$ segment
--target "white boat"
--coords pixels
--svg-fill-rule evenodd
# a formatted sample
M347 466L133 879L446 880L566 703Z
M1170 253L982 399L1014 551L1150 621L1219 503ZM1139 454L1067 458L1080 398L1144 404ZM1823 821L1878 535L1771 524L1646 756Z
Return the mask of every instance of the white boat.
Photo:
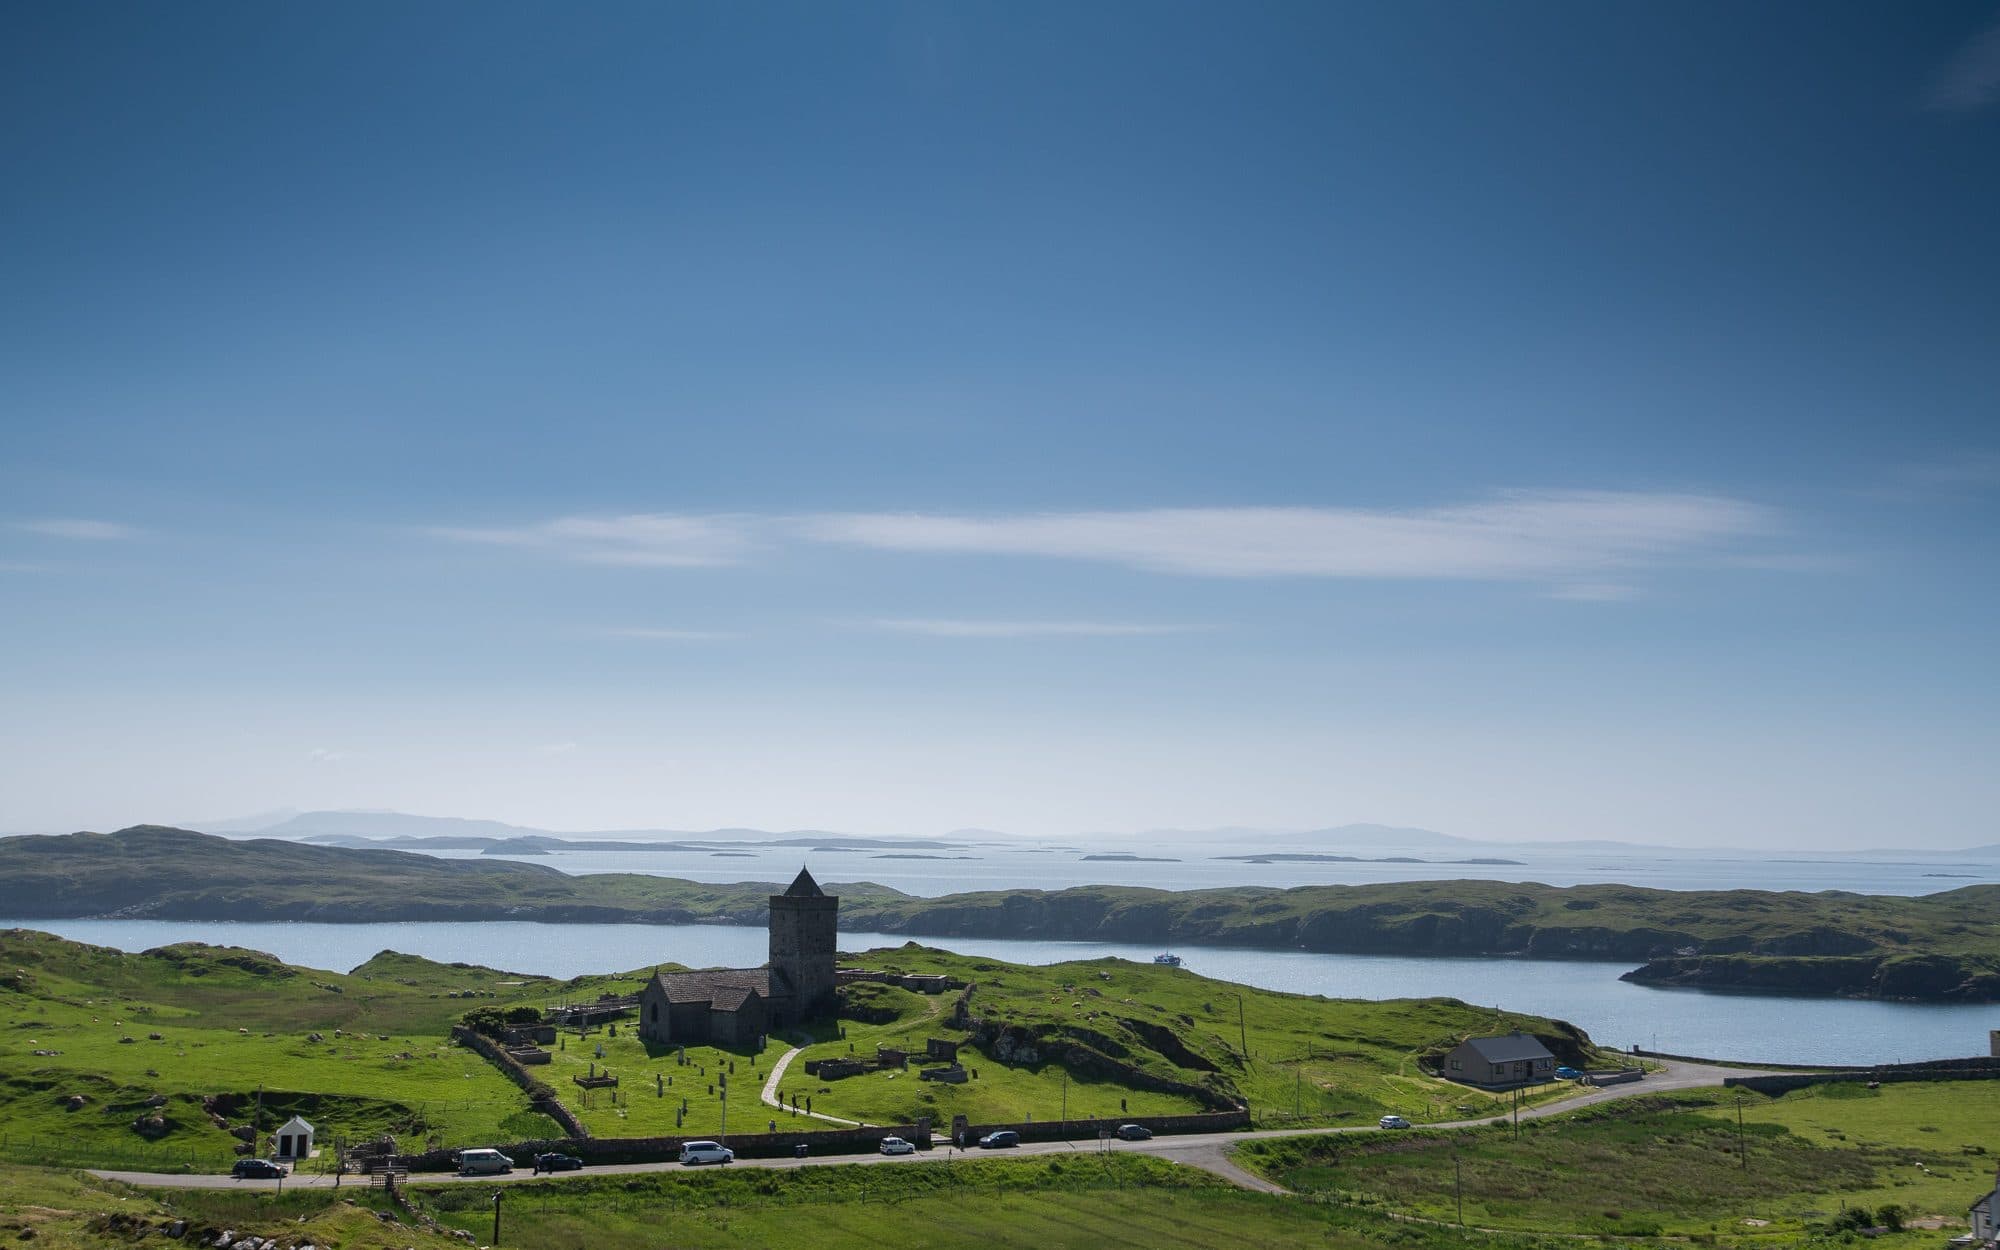
M1153 962L1158 965L1177 967L1182 965L1182 958L1176 954L1162 952L1154 957Z

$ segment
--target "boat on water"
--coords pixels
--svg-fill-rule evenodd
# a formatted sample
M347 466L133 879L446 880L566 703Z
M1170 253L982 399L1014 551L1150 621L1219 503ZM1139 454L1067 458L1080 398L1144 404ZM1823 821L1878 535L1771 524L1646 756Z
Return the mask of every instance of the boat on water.
M1183 961L1180 956L1164 952L1153 957L1153 963L1157 965L1176 967L1182 966Z

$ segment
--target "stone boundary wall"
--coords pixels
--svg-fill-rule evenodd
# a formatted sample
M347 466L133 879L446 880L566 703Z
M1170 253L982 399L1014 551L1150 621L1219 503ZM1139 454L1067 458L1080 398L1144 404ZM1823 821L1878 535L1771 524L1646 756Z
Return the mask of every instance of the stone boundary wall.
M1968 1065L1929 1067L1918 1065L1899 1065L1871 1070L1826 1070L1775 1075L1725 1078L1724 1087L1743 1088L1773 1096L1813 1085L1848 1082L1872 1082L1893 1083L1923 1081L1989 1080L2000 1078L2000 1061L1988 1060L1978 1067Z
M1251 1126L1247 1109L1234 1112L979 1125L968 1129L967 1145L975 1145L978 1136L999 1129L1013 1129L1026 1141L1095 1140L1101 1130L1113 1130L1121 1124L1141 1124L1162 1135L1229 1131ZM789 1157L803 1143L812 1157L873 1153L885 1136L898 1136L929 1149L931 1132L922 1124L819 1131L729 1134L726 1142L742 1158ZM720 1135L666 1137L562 1139L513 1143L494 1147L515 1160L519 1168L531 1167L535 1154L552 1151L574 1155L591 1164L655 1162L675 1160L685 1140L714 1140ZM414 1173L455 1171L458 1149L442 1149L399 1157L399 1164Z
M729 1133L726 1143L742 1158L790 1157L802 1142L813 1155L870 1153L877 1150L883 1137L899 1136L922 1145L925 1140L918 1126L872 1126L827 1132ZM493 1147L515 1160L518 1169L530 1168L535 1154L546 1152L571 1154L593 1165L671 1161L677 1158L684 1141L719 1139L717 1134L660 1137L567 1139L521 1142ZM458 1149L442 1149L401 1157L401 1163L413 1172L455 1171Z
M528 1095L533 1109L548 1115L575 1139L589 1139L589 1129L560 1099L552 1089L532 1074L499 1043L469 1027L455 1026L451 1033L452 1040L477 1052L494 1065Z
M970 983L941 974L907 974L874 969L849 967L836 969L836 982L840 985L859 983L880 983L921 992L937 993L968 988ZM925 988L935 983L936 989Z
M1966 1072L1987 1076L2000 1076L2000 1057L1977 1056L1891 1064L1861 1065L1819 1065L1788 1063L1761 1065L1747 1061L1692 1056L1635 1047L1628 1053L1645 1058L1751 1068L1765 1066L1803 1073L1851 1074L1880 1079L1956 1079L1941 1073ZM1890 1078L1891 1073L1932 1074Z
M1231 1111L1189 1114L1174 1116L1132 1116L1019 1123L993 1123L968 1126L966 1145L976 1147L978 1137L996 1130L1014 1130L1026 1141L1095 1140L1101 1131L1111 1131L1124 1124L1138 1124L1162 1135L1222 1132L1251 1127L1251 1117L1246 1107Z

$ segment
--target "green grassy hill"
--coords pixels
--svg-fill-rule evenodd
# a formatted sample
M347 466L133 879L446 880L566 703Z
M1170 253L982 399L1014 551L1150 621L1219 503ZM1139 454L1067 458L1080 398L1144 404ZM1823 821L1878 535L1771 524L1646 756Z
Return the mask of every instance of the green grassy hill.
M1394 1111L1422 1118L1485 1114L1500 1105L1491 1097L1423 1075L1418 1058L1445 1050L1467 1034L1525 1031L1539 1035L1568 1060L1583 1060L1595 1052L1587 1036L1567 1023L1436 999L1372 1002L1287 994L1210 979L1190 971L1108 958L1031 968L910 945L853 956L856 963L894 972L939 973L976 985L968 1004L972 1029L950 1028L953 995L929 996L886 985L849 987L876 1022L844 1021L845 1036L819 1041L802 1058L869 1056L882 1044L921 1054L927 1037L979 1041L962 1059L978 1071L977 1079L955 1086L916 1081L913 1074L871 1073L827 1083L788 1073L787 1088L815 1092L815 1109L878 1123L905 1122L926 1113L941 1125L960 1112L977 1122L1105 1117L1193 1112L1246 1101L1260 1122L1298 1115L1314 1123L1353 1123Z
M1695 1242L1768 1246L1847 1243L1836 1223L1844 1211L1866 1211L1871 1226L1892 1206L1904 1223L1941 1218L1937 1231L1912 1231L1885 1238L1890 1246L1934 1246L1965 1229L1965 1207L1992 1186L1994 1171L1990 1126L2000 1114L2000 1081L1815 1086L1774 1098L1745 1093L1740 1102L1732 1091L1712 1090L1631 1099L1522 1125L1520 1134L1493 1128L1252 1141L1235 1149L1237 1162L1299 1193L1344 1205L1455 1224L1462 1195L1465 1221L1474 1227L1577 1236L1689 1238Z
M636 989L646 972L558 981L384 952L347 975L295 967L258 952L188 943L130 955L21 929L0 934L0 1158L165 1170L225 1168L246 1126L266 1135L295 1112L319 1126L321 1147L391 1132L409 1148L486 1144L560 1135L558 1128L490 1064L448 1036L467 1011L550 1004ZM1176 1113L1247 1102L1260 1118L1301 1115L1307 1123L1338 1123L1394 1110L1417 1116L1485 1112L1492 1100L1421 1075L1416 1059L1469 1033L1527 1028L1567 1055L1582 1056L1589 1040L1566 1024L1438 1000L1380 1003L1302 997L1230 985L1180 970L1108 960L1030 968L909 946L850 957L885 970L939 972L976 983L969 1022L952 1025L952 999L872 984L849 989L849 1018L824 1026L804 1057L867 1054L884 1044L920 1051L929 1035L958 1041L977 1078L957 1087L916 1081L914 1070L816 1082L798 1062L783 1083L823 1113L877 1124L966 1114L975 1121ZM789 1042L776 1038L759 1054L690 1047L686 1056L639 1041L630 1025L562 1035L551 1064L535 1070L599 1137L717 1133L726 1110L736 1132L755 1131L774 1118L805 1131L818 1125L760 1105L762 1081ZM594 1066L620 1076L618 1095L585 1095L569 1078Z
M273 839L236 840L157 826L139 826L117 832L0 838L0 916L18 920L81 916L357 922L411 920L532 920L548 922L765 923L768 895L783 887L763 883L708 885L639 874L568 875L541 865L484 859L444 859L412 852L340 848ZM853 887L851 896L858 904L901 894L880 887Z

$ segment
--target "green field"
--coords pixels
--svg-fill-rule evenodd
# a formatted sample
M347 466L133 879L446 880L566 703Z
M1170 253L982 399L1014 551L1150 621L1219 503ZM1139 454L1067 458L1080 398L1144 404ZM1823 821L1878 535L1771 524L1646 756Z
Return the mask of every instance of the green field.
M717 1169L518 1184L508 1187L503 1201L501 1245L550 1250L762 1250L770 1246L809 1245L818 1250L876 1250L884 1244L920 1244L945 1250L1190 1247L1235 1250L1239 1247L1444 1250L1465 1245L1454 1232L1397 1223L1376 1214L1239 1191L1204 1173L1142 1156L1083 1154L1064 1158L812 1168L786 1172ZM171 1220L188 1221L187 1244L202 1244L222 1228L335 1250L435 1250L466 1245L446 1233L461 1228L484 1246L492 1234L491 1189L479 1185L416 1187L408 1191L414 1208L385 1223L379 1194L143 1191L72 1174L0 1164L0 1241L51 1250L102 1250L106 1246L174 1244L161 1236ZM1554 1250L1560 1242L1512 1236L1480 1239L1487 1250Z
M1004 1022L1029 1038L1043 1061L998 1064L991 1051L961 1054L979 1077L959 1087L918 1082L913 1075L872 1074L809 1086L817 1110L878 1123L904 1122L926 1113L942 1125L961 1112L976 1122L1058 1118L1066 1108L1072 1118L1198 1111L1204 1104L1189 1095L1133 1088L1133 1082L1083 1078L1098 1055L1161 1078L1207 1087L1226 1100L1246 1099L1260 1122L1355 1123L1392 1111L1427 1120L1499 1113L1503 1100L1420 1074L1416 1059L1469 1033L1523 1029L1588 1048L1588 1038L1556 1022L1439 999L1376 1002L1284 994L1213 980L1183 969L1106 958L1045 966L1013 965L910 945L842 957L850 963L897 972L941 973L977 985L969 1004L973 1015ZM845 1023L846 1037L814 1044L803 1057L870 1055L880 1043L922 1052L925 1037L963 1038L947 1027L952 995L928 996L886 986L866 986L869 1006L895 1014L884 1024ZM1065 1050L1084 1059L1064 1066L1047 1058Z
M616 1036L603 1029L565 1036L550 1065L533 1069L576 1112L594 1137L693 1135L715 1135L722 1131L726 1087L728 1128L736 1132L763 1131L772 1112L758 1101L764 1077L788 1045L774 1037L760 1054L707 1047L687 1047L683 1065L676 1050L644 1044L629 1023L620 1023ZM615 1074L620 1082L615 1092L605 1089L585 1091L571 1079L594 1070ZM686 1102L686 1113L677 1124L676 1112Z
M253 1124L264 1135L297 1112L320 1128L321 1164L331 1164L336 1143L393 1133L406 1150L556 1137L560 1130L488 1062L449 1041L449 1030L471 1009L546 1005L637 988L642 973L557 981L384 953L346 975L287 966L260 953L191 944L131 955L20 930L0 940L0 1158L164 1170L219 1170L236 1155L231 1129ZM881 1125L929 1115L942 1132L956 1113L983 1122L1192 1112L1245 1097L1261 1122L1345 1123L1395 1110L1424 1120L1496 1112L1499 1101L1420 1075L1415 1060L1470 1032L1527 1028L1571 1047L1588 1041L1562 1024L1439 1000L1387 1003L1324 1000L1232 986L1177 969L1109 960L1029 968L908 946L844 958L897 971L939 972L978 984L970 1006L990 1031L960 1056L977 1077L960 1087L918 1081L911 1070L821 1082L804 1072L803 1058L872 1053L886 1043L922 1052L925 1037L972 1040L950 1024L952 1000L869 983L847 990L854 1018L826 1023L781 1087L826 1114ZM722 1075L729 1072L728 1128L735 1133L822 1126L759 1102L763 1079L791 1041L775 1038L758 1055L694 1047L682 1066L675 1052L641 1043L629 1024L563 1036L552 1063L532 1069L600 1136L672 1135L683 1099L682 1135L722 1132ZM595 1065L615 1073L619 1088L585 1093L572 1079ZM1028 1046L1003 1058L995 1029Z
M1992 1126L2000 1116L2000 1082L1975 1081L1884 1085L1878 1092L1855 1086L1819 1087L1773 1099L1746 1093L1739 1140L1736 1094L1719 1090L1636 1098L1523 1125L1518 1139L1506 1128L1247 1141L1234 1152L1239 1163L1294 1190L1366 1209L1455 1223L1461 1183L1466 1223L1476 1228L1632 1236L1686 1236L1775 1245L1813 1238L1848 1208L1897 1207L1905 1221L1941 1216L1948 1236L1963 1229L1965 1207L1993 1183ZM1941 1234L1910 1231L1899 1237L1937 1239Z
M420 1143L515 1138L554 1131L553 1121L528 1113L521 1092L475 1054L447 1043L449 1024L471 1004L449 993L547 994L550 983L480 969L452 968L399 958L343 975L289 967L253 951L188 945L133 956L16 929L0 936L0 1048L0 1158L210 1169L227 1165L236 1142L210 1115L270 1132L295 1112L324 1127L320 1144L331 1146L329 1132L359 1137L387 1131ZM136 1119L160 1116L156 1131L136 1131Z
M1361 1241L1333 1236L1337 1226L1309 1205L1239 1191L1209 1174L1142 1156L1087 1153L1065 1158L801 1169L795 1172L707 1171L694 1176L676 1173L537 1186L532 1193L509 1190L503 1215L515 1244L546 1250L593 1250L669 1246L707 1250L809 1244L824 1250L873 1250L888 1241L915 1240L929 1247L1211 1247L1359 1245ZM426 1210L485 1239L492 1229L486 1195L458 1188L419 1191Z
M0 1242L40 1250L96 1250L125 1245L202 1245L223 1229L280 1239L282 1245L312 1244L331 1250L443 1250L464 1245L441 1230L424 1228L401 1217L390 1223L375 1212L387 1205L377 1196L350 1191L346 1194L294 1192L279 1196L268 1193L145 1190L93 1178L86 1174L0 1162ZM165 1234L175 1220L189 1224L182 1242L167 1241Z

